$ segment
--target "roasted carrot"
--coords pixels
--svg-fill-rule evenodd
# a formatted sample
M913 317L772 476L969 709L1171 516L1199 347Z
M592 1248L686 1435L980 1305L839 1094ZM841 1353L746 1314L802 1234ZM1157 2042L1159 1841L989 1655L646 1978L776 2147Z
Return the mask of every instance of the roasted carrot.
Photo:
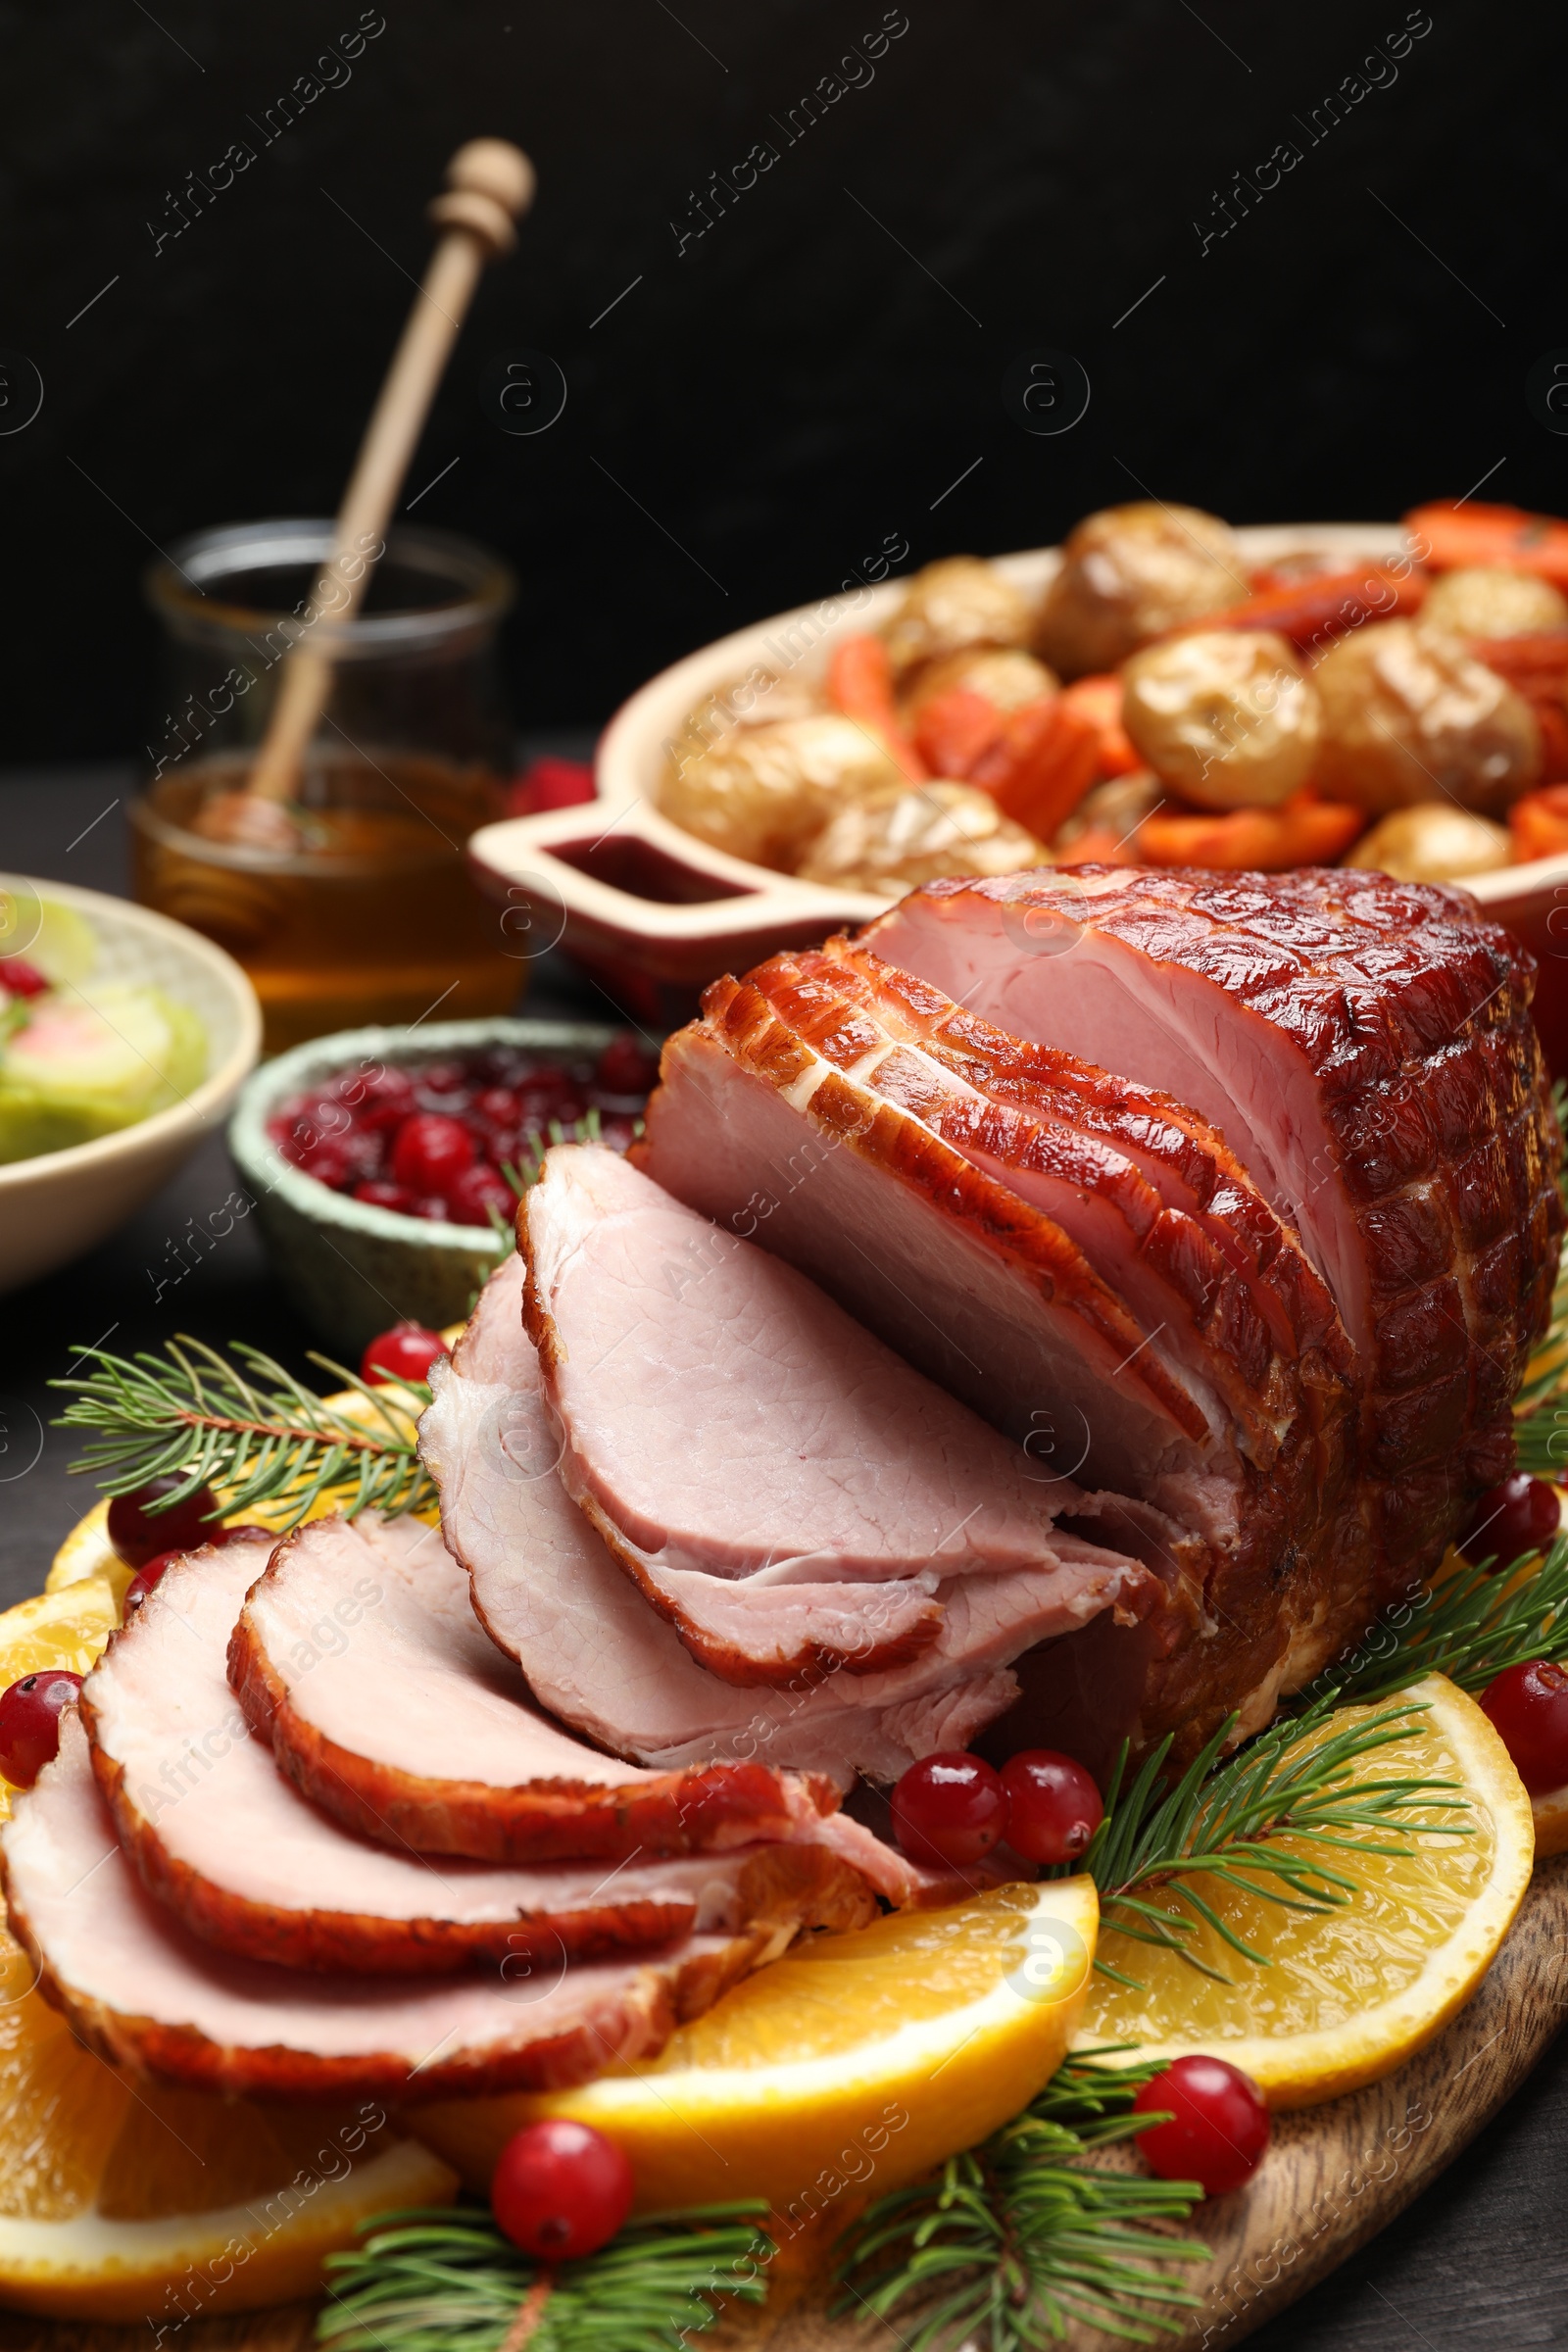
M1006 815L1046 842L1072 812L1097 778L1101 732L1094 720L1057 693L1038 698L1012 713L997 743L976 762L969 779L991 791Z
M1568 627L1521 634L1506 639L1469 640L1469 653L1499 675L1532 705L1541 730L1543 749L1541 783L1550 785L1568 780Z
M1509 810L1508 818L1516 861L1523 862L1568 853L1568 783L1560 782L1536 789L1518 799Z
M1276 871L1298 865L1335 862L1365 828L1367 817L1359 808L1318 800L1305 790L1277 808L1247 808L1221 814L1178 814L1155 810L1139 826L1134 845L1140 860L1154 865Z
M911 783L926 780L930 771L905 730L896 706L889 654L883 639L867 633L846 638L832 653L828 675L828 696L836 709L877 734L886 745L893 760Z
M967 779L978 760L998 740L1005 724L1005 714L985 697L965 687L956 687L932 696L918 710L913 728L914 746L933 777Z
M1568 521L1530 513L1510 506L1482 504L1471 501L1436 501L1409 511L1403 521L1418 558L1439 571L1467 566L1505 566L1537 573L1568 589Z
M1425 598L1428 582L1412 565L1400 571L1376 564L1262 589L1249 599L1171 633L1189 634L1196 629L1228 628L1277 631L1303 649L1327 643L1368 622L1413 613Z
M1067 707L1082 711L1094 721L1100 732L1098 771L1102 778L1134 772L1144 763L1121 724L1122 691L1120 678L1113 674L1095 674L1081 677L1063 690L1062 701Z

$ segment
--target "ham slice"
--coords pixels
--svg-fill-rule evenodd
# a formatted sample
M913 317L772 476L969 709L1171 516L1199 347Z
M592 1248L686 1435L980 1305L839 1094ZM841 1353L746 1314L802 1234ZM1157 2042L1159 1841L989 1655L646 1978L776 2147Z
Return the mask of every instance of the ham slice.
M1092 866L973 883L937 883L914 893L863 934L866 946L1015 1035L1067 1050L1142 1085L1162 1087L1218 1128L1326 1279L1356 1350L1364 1383L1361 1458L1376 1489L1373 1534L1386 1592L1433 1568L1473 1494L1512 1466L1511 1399L1548 1314L1563 1217L1554 1180L1561 1153L1530 1015L1535 965L1504 930L1479 920L1464 894L1348 870L1227 876Z
M794 1931L760 1925L739 1936L691 1934L638 1958L532 1967L531 1973L422 1977L320 1976L220 1953L194 1937L143 1888L120 1846L93 1773L85 1731L72 1710L63 1719L60 1751L31 1791L19 1795L0 1841L10 1925L39 1969L40 1984L80 2036L110 2062L180 2084L241 2096L318 2099L393 2096L403 2103L448 2095L564 2087L588 2080L610 2064L657 2054L677 2023L699 2013L753 1965L773 1954Z
M714 1227L612 1152L588 1146L557 1146L518 1216L530 1276L523 1304L564 1439L561 1479L652 1602L700 1638L698 1577L745 1584L745 1605L763 1623L781 1623L771 1669L747 1680L783 1680L780 1664L816 1672L806 1633L784 1633L785 1614L819 1586L850 1588L861 1647L841 1659L863 1675L900 1662L861 1585L938 1581L982 1571L1054 1570L1068 1595L1075 1581L1051 1533L1051 1517L1073 1501L1067 1486L1047 1502L1025 1459L789 1267ZM677 1592L650 1567L695 1578ZM893 1616L906 1594L886 1592L883 1608Z
M467 1580L434 1530L413 1520L382 1521L367 1513L354 1523L315 1521L285 1540L238 1616L229 1650L229 1678L249 1720L270 1742L284 1771L306 1793L360 1835L419 1850L512 1864L713 1849L797 1835L836 1801L830 1784L798 1780L756 1763L693 1760L672 1772L642 1771L588 1748L532 1707L471 1612Z
M1018 1698L1011 1662L1036 1643L1054 1580L1051 1572L958 1576L939 1586L943 1626L936 1642L911 1664L874 1677L840 1676L794 1692L733 1688L700 1667L662 1617L647 1606L551 1473L561 1446L548 1416L537 1357L520 1322L523 1263L513 1257L492 1275L449 1364L433 1367L434 1401L420 1424L420 1449L440 1489L445 1542L472 1574L474 1608L496 1643L518 1662L538 1702L605 1746L667 1770L719 1756L823 1773L845 1788L857 1772L890 1783L922 1754L968 1743ZM1150 1595L1138 1569L1101 1567L1083 1572L1072 1622L1136 1613ZM917 1878L894 1883L873 1856L849 1850L849 1857L895 1902L933 1900L933 1890ZM835 1814L812 1833L828 1838L859 1828Z
M226 1643L249 1588L266 1568L271 1544L243 1542L196 1552L173 1564L90 1675L80 1700L95 1772L124 1848L146 1887L197 1935L223 1950L295 1968L390 1974L441 1973L475 1959L547 1963L663 1943L691 1931L736 1933L763 1918L777 1926L786 1886L801 1904L801 1925L848 1927L866 1923L876 1908L863 1879L818 1845L741 1847L720 1853L504 1869L368 1844L314 1808L277 1770L270 1747L252 1736L225 1678Z

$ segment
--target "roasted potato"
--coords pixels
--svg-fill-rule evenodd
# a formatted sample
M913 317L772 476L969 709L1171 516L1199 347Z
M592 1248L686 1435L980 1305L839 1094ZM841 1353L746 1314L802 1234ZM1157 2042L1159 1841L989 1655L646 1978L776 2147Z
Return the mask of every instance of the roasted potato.
M1066 678L1114 669L1152 637L1247 600L1250 591L1246 565L1228 525L1201 511L1148 501L1102 511L1080 521L1064 544L1064 560L1042 602L1032 642L1038 655Z
M729 854L789 873L821 830L843 807L903 786L906 780L882 741L856 721L835 713L818 713L731 732L695 757L670 764L660 796L662 812L695 836Z
M841 810L816 840L798 871L803 880L898 896L910 887L947 875L993 875L1051 861L1042 844L1003 813L994 798L982 789L951 781L937 781L891 793Z
M903 707L911 720L937 695L960 689L980 695L998 710L1009 712L1057 690L1060 683L1051 670L1026 651L1018 648L971 647L924 663L906 679Z
M1031 616L1028 599L989 563L972 557L956 557L930 564L910 578L901 609L884 633L895 676L901 676L913 666L973 646L1022 646L1028 643Z
M1543 761L1540 727L1528 704L1455 639L1414 622L1398 619L1366 625L1340 640L1320 659L1311 674L1322 707L1322 736L1313 782L1328 799L1352 802L1376 816L1445 796L1483 815L1498 815L1535 781Z
M1381 818L1343 861L1347 865L1380 871L1404 882L1440 882L1497 869L1512 862L1512 842L1507 828L1446 802L1431 802L1400 808Z
M1568 601L1550 582L1531 573L1502 566L1479 566L1456 569L1441 575L1430 588L1421 610L1420 625L1465 639L1506 638L1568 625Z
M1122 723L1135 748L1153 770L1188 801L1205 809L1278 806L1289 799L1313 769L1320 732L1319 699L1292 644L1273 632L1215 629L1167 638L1132 657L1123 666Z

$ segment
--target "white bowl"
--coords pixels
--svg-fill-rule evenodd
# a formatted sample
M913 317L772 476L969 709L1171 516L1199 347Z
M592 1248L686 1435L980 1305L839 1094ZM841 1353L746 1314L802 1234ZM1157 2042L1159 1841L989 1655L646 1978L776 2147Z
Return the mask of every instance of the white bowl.
M90 1004L97 984L105 982L153 984L197 1013L208 1039L208 1073L188 1098L130 1126L85 1143L0 1166L0 1294L33 1281L90 1250L142 1205L224 1118L261 1049L261 1009L249 979L233 958L204 937L160 914L117 898L48 880L0 873L0 902L40 898L74 908L88 922L98 943L97 962L78 992ZM10 952L25 955L24 909L23 929Z
M682 737L689 714L716 691L743 678L756 663L819 680L837 642L887 623L907 590L907 579L898 578L798 608L710 643L656 675L624 704L599 742L596 802L490 824L472 835L467 850L480 886L515 910L507 917L539 948L562 944L595 967L686 988L873 918L889 904L886 896L804 882L715 850L677 826L659 807L669 745ZM1351 564L1399 553L1402 527L1395 522L1250 525L1235 534L1253 566L1309 548ZM1062 561L1057 547L993 557L996 569L1035 600Z

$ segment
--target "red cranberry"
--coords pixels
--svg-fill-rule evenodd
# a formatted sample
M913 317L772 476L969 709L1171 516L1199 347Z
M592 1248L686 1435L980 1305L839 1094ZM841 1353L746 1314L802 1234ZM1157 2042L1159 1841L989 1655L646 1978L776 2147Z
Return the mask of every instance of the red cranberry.
M1012 1755L1003 1768L1002 1782L1008 1801L1006 1841L1023 1858L1038 1864L1060 1864L1081 1858L1103 1815L1103 1803L1097 1784L1082 1764L1065 1754L1041 1748Z
M368 1385L382 1385L388 1381L424 1381L433 1362L448 1353L447 1344L437 1333L408 1321L373 1339L366 1348L360 1364L361 1377Z
M448 1188L446 1198L451 1219L459 1224L489 1227L489 1209L493 1206L505 1222L510 1222L516 1210L516 1196L496 1169L482 1162L456 1178Z
M1466 1559L1477 1565L1492 1557L1500 1566L1510 1566L1518 1557L1543 1551L1559 1531L1560 1505L1556 1490L1548 1483L1518 1472L1480 1495L1457 1546Z
M377 1132L398 1126L416 1110L415 1086L407 1072L396 1068L384 1068L364 1078L363 1089L355 1107L357 1121L363 1128Z
M503 2147L492 2181L491 2202L498 2227L514 2243L540 2260L558 2262L589 2255L608 2243L627 2220L634 2194L633 2170L623 2149L596 2129L562 2117L533 2124L516 2132Z
M1172 2120L1140 2133L1138 2143L1151 2169L1161 2179L1197 2180L1208 2195L1223 2194L1243 2184L1255 2171L1269 2145L1271 2118L1252 2079L1222 2059L1202 2054L1178 2058L1140 2088L1133 2102L1135 2113L1172 2112Z
M166 1551L182 1551L224 1540L224 1532L218 1523L219 1503L209 1488L202 1487L173 1507L154 1514L146 1506L176 1490L182 1481L170 1474L110 1500L107 1531L113 1547L123 1561L137 1569Z
M81 1688L82 1677L66 1669L36 1671L12 1684L0 1696L0 1772L14 1788L31 1788L45 1764L58 1753L61 1710L74 1701Z
M622 1033L612 1040L602 1052L596 1069L596 1084L608 1094L620 1097L645 1097L657 1081L658 1071L656 1059L645 1053L631 1033Z
M354 1181L356 1154L346 1140L328 1136L318 1141L296 1161L302 1172L332 1189L341 1190Z
M158 1585L171 1564L185 1555L177 1550L171 1550L157 1555L143 1565L127 1586L122 1606L122 1619L127 1622Z
M502 1084L484 1088L474 1100L472 1106L473 1115L491 1129L505 1129L514 1125L519 1115L519 1099L515 1091Z
M927 1756L906 1770L892 1791L894 1827L902 1849L913 1860L940 1866L972 1864L998 1843L1006 1831L1006 1799L1000 1777L988 1763L964 1751L941 1751Z
M50 984L44 975L33 965L22 957L0 957L0 987L16 997L29 999L45 992Z
M1533 1660L1504 1670L1488 1688L1479 1701L1500 1736L1528 1791L1536 1795L1568 1785L1568 1673L1557 1663Z
M443 1193L450 1182L471 1165L474 1155L474 1143L466 1128L455 1119L432 1112L418 1112L406 1120L398 1131L391 1154L391 1174L420 1196Z
M382 1179L368 1179L354 1185L353 1196L356 1200L403 1213L410 1213L416 1197L406 1186Z
M507 808L510 815L524 815L590 801L595 798L594 770L589 764L547 756L534 760L523 774L507 787Z

